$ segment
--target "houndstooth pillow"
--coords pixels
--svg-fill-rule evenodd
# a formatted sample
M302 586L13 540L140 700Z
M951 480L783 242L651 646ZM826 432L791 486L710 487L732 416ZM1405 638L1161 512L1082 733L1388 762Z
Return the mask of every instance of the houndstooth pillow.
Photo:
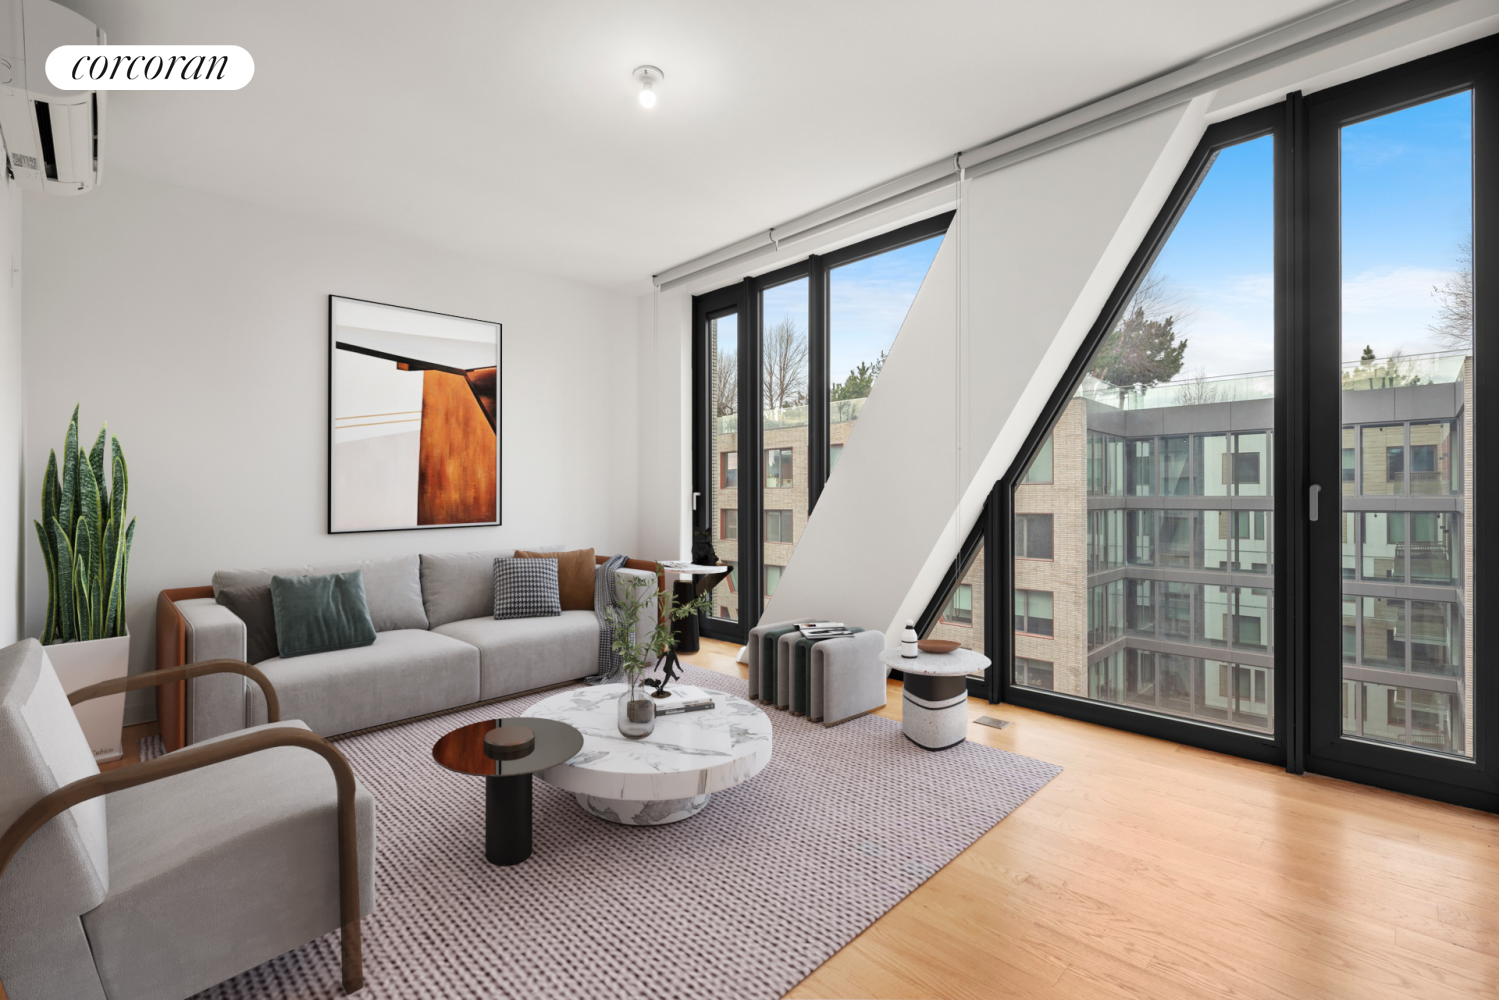
M561 612L558 577L559 560L545 559L499 557L494 560L494 618L501 619L560 616Z

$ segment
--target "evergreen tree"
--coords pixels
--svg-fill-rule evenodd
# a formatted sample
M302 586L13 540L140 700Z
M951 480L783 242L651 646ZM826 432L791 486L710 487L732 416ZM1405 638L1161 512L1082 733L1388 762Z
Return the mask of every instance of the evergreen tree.
M834 400L842 400L866 398L870 395L874 382L880 373L888 354L882 351L874 363L860 362L856 369L851 370L847 378L841 383L834 383L830 397Z

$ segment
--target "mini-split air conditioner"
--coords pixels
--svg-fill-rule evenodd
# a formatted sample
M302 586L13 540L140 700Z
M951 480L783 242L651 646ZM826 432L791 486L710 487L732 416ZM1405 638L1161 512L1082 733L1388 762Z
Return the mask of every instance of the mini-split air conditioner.
M86 18L50 0L0 0L0 131L9 170L24 188L57 194L79 194L91 190L100 181L100 153L106 95L100 92L59 91L48 80L44 67L49 54L61 45L105 45L105 33Z

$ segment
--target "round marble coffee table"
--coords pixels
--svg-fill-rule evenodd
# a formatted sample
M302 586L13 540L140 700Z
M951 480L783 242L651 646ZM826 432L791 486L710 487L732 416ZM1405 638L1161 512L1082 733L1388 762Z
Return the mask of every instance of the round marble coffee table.
M585 811L602 819L628 825L660 825L686 819L706 807L712 794L755 777L771 758L772 728L767 716L747 700L723 693L681 684L671 684L670 692L686 699L713 698L714 709L657 717L652 734L637 740L624 737L617 729L617 700L626 688L622 683L570 690L539 702L527 710L526 716L559 720L583 733L583 749L569 760L539 773L543 781L571 792Z
M899 648L884 650L880 657L881 663L905 673L902 712L902 732L912 742L928 750L948 749L965 741L968 723L966 675L982 671L990 665L989 657L963 648L940 654L920 652L915 659L903 658Z

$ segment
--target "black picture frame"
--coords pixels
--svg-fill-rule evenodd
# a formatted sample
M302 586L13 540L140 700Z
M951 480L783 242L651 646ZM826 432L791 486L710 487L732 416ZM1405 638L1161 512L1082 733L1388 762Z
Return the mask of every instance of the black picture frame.
M327 335L328 354L327 387L326 526L327 534L354 534L393 531L429 530L474 527L495 527L503 524L503 323L437 311L330 293L327 297ZM334 319L336 302L340 300L408 312L424 314L493 326L495 330L495 369L493 411L493 426L495 437L495 511L493 520L435 524L396 525L385 527L335 528L335 439L336 417L334 411L337 356L341 346L336 337ZM343 350L384 358L396 363L406 363L403 359L389 353L342 344ZM423 367L460 374L459 370L429 363Z

